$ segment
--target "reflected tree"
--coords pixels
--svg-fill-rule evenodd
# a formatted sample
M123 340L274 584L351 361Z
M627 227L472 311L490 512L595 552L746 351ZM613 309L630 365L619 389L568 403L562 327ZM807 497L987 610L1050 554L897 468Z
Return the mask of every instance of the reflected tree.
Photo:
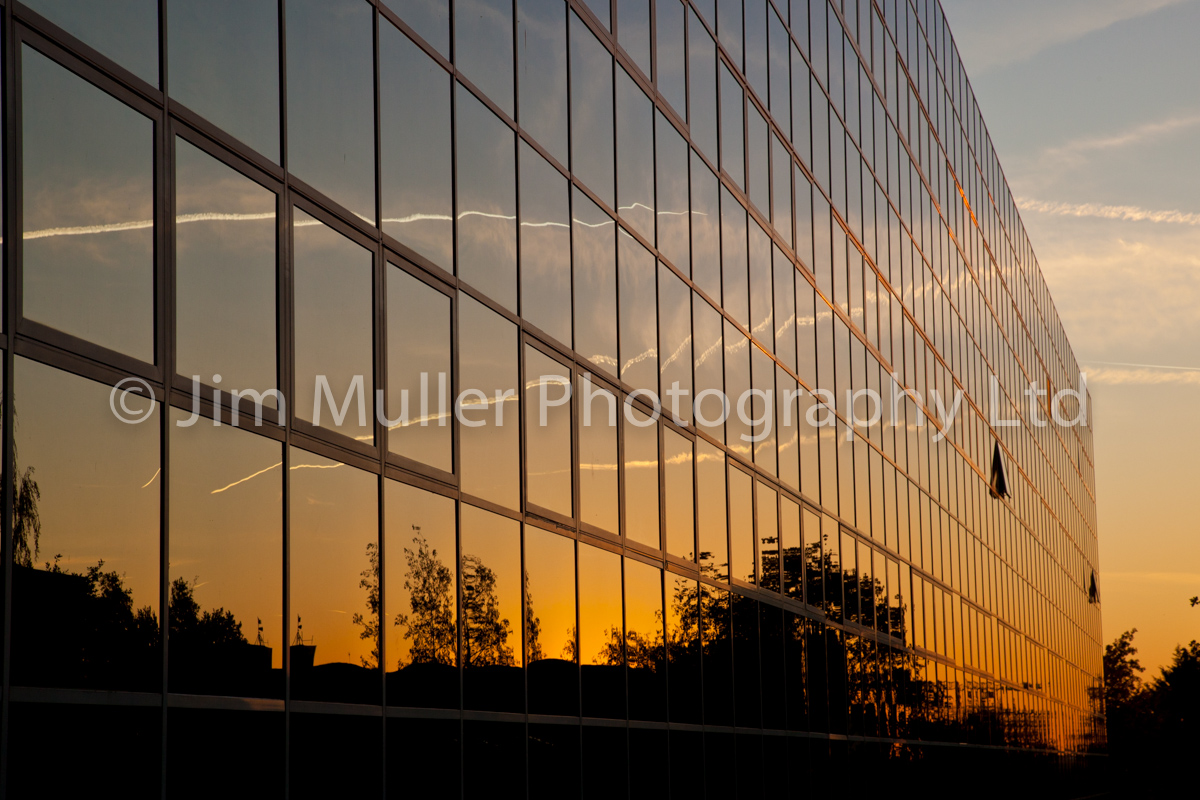
M531 591L528 571L525 570L523 582L525 625L527 657L527 663L543 660L545 656L541 644L541 621L534 611L533 600Z
M397 613L392 624L405 629L404 638L411 642L409 654L411 663L435 663L449 665L455 664L456 634L454 619L455 605L453 572L439 558L437 550L430 547L424 536L418 535L412 539L413 546L403 549L407 567L404 586L410 596L409 613Z
M367 591L367 615L356 611L352 617L352 624L361 628L359 639L373 643L369 655L360 657L361 666L367 669L376 669L381 662L380 639L380 620L381 608L379 552L377 544L372 542L366 545L366 554L369 566L360 573L360 588Z
M484 564L477 556L463 554L462 561L464 641L463 646L464 666L515 666L515 660L512 648L507 642L512 631L510 621L502 617L496 592L496 573Z

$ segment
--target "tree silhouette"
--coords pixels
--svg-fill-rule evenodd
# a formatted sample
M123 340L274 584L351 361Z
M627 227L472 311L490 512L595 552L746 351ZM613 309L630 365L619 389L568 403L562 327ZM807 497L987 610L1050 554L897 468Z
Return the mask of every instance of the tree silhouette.
M463 658L465 666L515 666L515 660L512 648L508 643L511 627L510 620L501 617L496 590L496 574L476 556L463 554L462 560L463 600L463 623L464 627Z
M525 571L523 583L525 616L527 663L545 659L540 640L541 623L533 608L533 600L530 587L528 571Z
M376 669L381 662L380 641L380 621L381 607L379 551L376 543L371 542L366 545L368 565L360 574L360 588L367 590L367 615L355 611L352 617L352 624L362 628L359 635L360 639L372 643L372 648L368 656L360 656L361 666L368 669Z
M27 467L14 482L13 541L13 558L15 563L21 566L31 567L39 554L40 548L41 523L38 505L40 498L40 489L34 477L34 467Z
M453 572L439 559L437 550L430 547L424 536L418 535L412 538L413 547L405 547L404 553L407 566L404 585L410 596L409 613L397 613L392 624L405 628L404 639L411 641L409 655L410 663L435 663L447 665L454 665L456 646L454 580Z
M193 596L197 580L190 583L181 577L175 579L170 586L168 626L172 644L183 644L194 647L225 647L249 643L242 632L242 623L237 621L231 612L221 608L203 612Z

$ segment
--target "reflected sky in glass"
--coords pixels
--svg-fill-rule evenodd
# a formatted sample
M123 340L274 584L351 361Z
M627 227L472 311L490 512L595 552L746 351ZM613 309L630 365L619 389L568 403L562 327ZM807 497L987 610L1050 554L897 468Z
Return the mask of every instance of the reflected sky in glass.
M697 473L697 510L699 555L702 573L719 580L729 580L729 556L727 536L726 497L726 455L718 448L699 438L696 443Z
M618 554L580 543L578 555L579 633L579 653L583 665L623 664L623 654L620 649L624 630L623 619L621 558ZM616 643L616 653L611 647Z
M446 58L450 58L450 0L384 0L384 5L394 10L420 36Z
M659 264L659 306L660 400L668 417L684 424L690 423L692 416L692 344L690 288L664 265ZM672 395L677 382L680 394Z
M388 401L387 414L389 421L388 442L389 451L421 462L446 472L452 472L453 399L451 353L451 298L417 279L399 267L390 264L387 269ZM407 392L407 409L404 404L404 392ZM407 410L407 422L402 421Z
M689 167L689 152L686 142L660 112L655 113L655 155L657 226L657 247L662 255L687 276L691 274L690 247L690 232Z
M656 83L659 92L677 113L681 119L687 120L686 86L685 14L687 7L676 0L661 0L655 4L656 26Z
M666 549L668 554L695 561L694 459L693 455L694 445L693 441L675 432L668 426L664 433L664 450L663 454L665 489Z
M525 457L527 502L568 517L573 517L572 487L573 483L572 454L572 419L570 402L559 404L571 389L570 370L532 347L525 346L525 379L526 443Z
M465 76L511 118L515 117L513 83L513 3L509 0L454 0L455 63Z
M520 125L563 166L568 165L568 130L567 39L566 4L560 0L518 0L517 17L519 116Z
M694 341L693 348L695 392L694 399L696 425L720 441L724 441L722 393L724 389L723 344L723 321L719 312L699 296L693 295L693 321Z
M525 526L525 561L527 641L527 664L544 659L575 660L576 605L575 600L575 544L571 539L531 526Z
M658 366L655 278L656 263L652 254L622 230L618 236L620 304L620 345L621 379L632 386L656 392L658 385Z
M618 372L617 349L616 223L577 188L572 192L572 246L575 323L575 351L614 377Z
M521 316L561 342L568 344L572 341L570 188L568 180L564 177L526 143L520 144L520 202L521 206L520 241Z
M719 201L720 196L718 179L706 165L697 153L691 152L691 206L692 278L696 285L712 299L719 302L721 294L721 219Z
M661 550L659 518L659 440L658 427L650 416L633 406L623 413L624 439L625 519L625 536L631 540Z
M280 160L279 91L279 4L274 0L167 0L168 50L171 96L275 162Z
M158 4L155 0L106 0L102 4L91 0L29 0L24 4L153 86L158 86L159 47Z
M688 40L688 68L689 95L688 118L692 141L713 162L718 156L717 115L717 66L716 45L693 9L689 9Z
M22 48L23 160L23 316L146 362L154 362L154 301L153 122L147 118L26 46Z
M570 71L572 76L570 113L571 145L571 171L609 207L614 206L614 141L612 56L576 15L572 14L570 24Z
M483 398L469 395L462 398L462 417L473 425L459 424L461 440L461 485L463 492L515 509L520 505L520 422L517 329L513 324L475 300L459 293L459 381L464 390L476 389L483 393Z
M654 108L649 99L622 68L617 73L616 98L617 102L618 212L633 228L649 241L654 241L655 219Z
M619 412L617 408L617 398L610 392L593 383L589 394L581 378L576 385L581 417L579 432L580 438L580 487L581 522L615 534L619 533L618 454L616 416ZM587 415L590 404L590 420Z

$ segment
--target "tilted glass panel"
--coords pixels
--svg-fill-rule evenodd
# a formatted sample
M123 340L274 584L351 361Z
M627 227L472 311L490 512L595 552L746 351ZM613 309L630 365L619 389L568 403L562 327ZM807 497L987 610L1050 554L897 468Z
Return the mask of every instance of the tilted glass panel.
M295 415L301 419L372 445L374 441L374 420L371 413L374 394L372 253L301 211L294 208L294 249Z
M664 265L659 264L659 292L658 296L660 375L661 389L659 395L664 415L680 424L690 424L692 417L693 384L692 379L692 339L690 289Z
M565 344L571 343L572 321L571 292L571 249L570 192L569 181L527 144L522 142L520 148L520 246L521 316Z
M567 29L566 4L559 0L518 0L517 15L519 118L521 126L563 166L568 165L568 132L569 124L567 70Z
M388 367L387 438L389 451L447 472L453 472L453 411L451 298L424 283L397 266L389 264L387 268L387 355Z
M586 375L575 382L580 412L579 444L581 522L615 534L619 533L619 497L617 399L611 392L594 383Z
M528 503L572 518L574 514L573 491L571 378L569 369L528 344L525 349L525 418L526 447L525 451L526 497Z
M451 126L451 79L446 72L395 27L381 18L379 30L380 68L381 210L383 230L448 272L454 270L453 196L453 164Z
M454 0L455 63L461 72L509 117L515 117L513 79L513 56L514 36L513 3L509 0Z
M715 27L718 37L729 53L737 70L743 69L743 0L717 0Z
M158 3L154 0L110 0L104 3L97 3L92 0L28 0L27 6L153 86L159 86L159 30Z
M618 214L648 241L654 242L655 227L654 109L652 103L622 68L617 73L616 95L617 111L617 163Z
M789 77L790 72L788 32L776 11L768 6L768 15L770 106L771 115L780 127L785 137L789 135L791 124L791 103ZM783 13L783 19L787 20L787 10L781 2L780 6Z
M525 526L524 616L527 665L529 669L529 712L539 714L577 715L579 711L579 677L576 647L576 610L575 543L569 538L531 526Z
M659 440L658 427L653 418L628 403L623 409L624 443L625 534L630 540L661 550L659 517Z
M579 634L578 641L582 678L582 711L584 716L625 717L625 664L621 558L618 554L580 543L578 551Z
M697 465L697 506L699 554L702 574L717 580L729 580L729 554L727 534L726 495L726 461L724 453L718 448L698 438L696 451Z
M22 48L23 196L23 316L146 362L154 362L154 122L26 46Z
M765 216L769 217L771 196L769 154L770 136L766 121L753 103L747 103L747 140L746 144L748 163L747 189L750 201Z
M200 383L227 391L251 390L262 394L277 387L277 325L276 194L237 173L182 139L175 139L175 214L176 372L187 378L198 376ZM276 397L270 396L262 404L276 408ZM251 412L255 394L244 407Z
M287 4L287 48L288 170L369 223L375 222L375 150L373 6L364 0L289 0Z
M655 79L658 91L683 120L687 120L686 64L687 66L685 19L687 6L675 0L655 2L656 68Z
M618 238L620 317L620 377L627 384L654 392L658 392L658 369L656 291L656 263L652 254L627 233L622 230Z
M513 131L460 84L456 91L457 260L459 278L513 311L517 305L517 251L516 242L517 220L515 142Z
M699 698L701 689L700 658L700 628L699 603L700 591L698 582L668 571L666 588L665 631L668 666L669 718L674 722L699 722L701 718Z
M779 477L782 483L796 491L800 489L799 451L801 444L801 433L806 430L807 424L800 412L798 400L799 391L797 382L781 367L775 367L776 392L776 415L777 425Z
M803 601L803 583L805 558L801 538L801 508L797 503L784 496L780 500L780 532L779 547L781 574L781 590L788 597L797 601Z
M768 97L768 52L767 31L768 0L743 0L745 52L745 74L752 89L764 100Z
M650 22L651 4L648 0L617 0L617 41L648 78L651 74L651 46L650 42L651 30Z
M693 143L714 163L719 155L718 149L717 59L715 43L693 9L689 8L688 41L688 87L689 95L688 114L689 128Z
M373 474L293 447L290 452L289 581L291 619L286 626L290 642L291 697L299 699L378 703L380 695L380 634L379 479Z
M797 322L795 289L797 276L792 262L778 246L772 246L772 252L774 317L773 321L774 333L773 340L775 354L782 364L793 370L797 368L796 355L796 344Z
M12 545L11 674L13 685L151 691L161 687L160 614L160 460L158 404L130 391L116 400L125 420L145 419L146 424L126 425L109 409L110 388L17 356L13 390L15 474Z
M279 4L271 0L167 0L167 34L171 96L274 162L280 162L279 79Z
M383 575L386 605L382 614L387 659L386 672L387 698L390 705L413 706L458 707L458 626L456 509L453 499L390 480L384 482L384 545L386 556Z
M583 357L614 377L618 372L617 349L616 223L577 188L572 191L572 243L575 350Z
M571 171L609 207L614 207L614 129L613 106L613 64L611 55L573 12L570 21L570 73L573 77L570 95Z
M754 481L748 474L730 464L728 468L728 484L730 532L730 553L729 564L730 574L733 579L750 583L755 583L757 579L756 573L754 531Z
M795 246L792 209L792 179L793 161L780 139L771 133L772 202L771 217L773 225L788 245Z
M664 502L666 533L666 553L695 562L695 512L694 441L675 432L669 426L664 429L664 449L663 456L665 493Z
M465 707L469 709L517 712L524 707L524 649L522 645L521 523L462 503L461 510L462 654Z
M465 294L459 293L459 389L456 401L456 414L460 419L460 467L462 491L512 509L520 508L520 462L517 329L512 323Z
M777 475L777 450L778 428L776 419L775 384L776 363L760 347L753 346L751 352L751 377L752 383L751 402L745 404L754 439L753 446L754 461L757 467L772 475Z
M655 146L657 247L661 254L686 276L691 274L690 247L690 217L688 148L686 142L661 113L655 112Z
M171 412L169 483L170 510L169 623L169 691L182 693L282 697L285 632L282 618L283 568L282 448L278 442L226 426L214 427L210 421L173 408Z
M718 179L708 168L697 153L691 152L691 202L692 278L696 285L712 299L719 302L721 293L721 221L719 201L720 196Z

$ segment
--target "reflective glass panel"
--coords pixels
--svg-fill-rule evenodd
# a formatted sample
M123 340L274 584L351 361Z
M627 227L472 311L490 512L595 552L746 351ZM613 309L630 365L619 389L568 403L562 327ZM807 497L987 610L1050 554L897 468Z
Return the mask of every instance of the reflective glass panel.
M724 442L724 421L728 411L724 401L723 320L720 313L698 295L693 295L694 367L695 394L693 411L696 425L720 441Z
M722 268L722 307L736 322L745 327L749 327L747 212L726 187L721 188L721 236Z
M294 212L294 244L295 416L371 445L374 441L374 420L369 412L374 395L373 364L372 253L296 208Z
M453 271L453 226L451 108L451 82L448 74L395 27L381 18L379 31L380 65L380 108L382 219L383 230L448 272Z
M696 446L697 470L697 503L699 555L702 573L713 579L729 580L729 554L727 537L726 496L726 463L724 453L718 448L698 438Z
M170 464L170 568L169 690L173 692L283 697L284 624L282 616L283 587L282 448L278 442L227 426L215 427L206 419L195 419L179 409L172 409Z
M573 495L571 388L570 369L527 344L525 350L525 370L526 492L527 502L570 518L574 515Z
M747 125L748 189L750 202L765 216L769 217L771 196L769 157L769 137L767 125L761 114L753 103L748 103Z
M651 75L650 19L651 9L650 0L617 0L617 38L620 45L632 58L646 77Z
M570 73L573 77L570 91L571 171L609 207L614 206L614 153L613 74L612 56L576 15L572 14L570 24Z
M385 0L385 5L393 9L420 36L446 58L450 58L450 0Z
M700 592L697 581L668 572L666 576L666 616L665 621L668 665L669 715L672 722L699 722L701 718L699 699L701 688L699 637L700 623L698 603Z
M680 424L690 424L692 417L692 351L690 288L664 265L659 264L659 307L660 399L666 415Z
M734 579L751 583L756 583L754 528L754 481L748 474L730 464L728 468L728 484L730 532L730 554L729 563L730 575Z
M658 364L655 279L656 263L652 254L627 233L621 231L618 238L619 251L620 347L621 379L632 386L654 392L658 391Z
M681 119L687 119L686 88L685 15L687 6L675 0L664 0L655 4L656 26L656 73L655 78L659 92L678 114Z
M720 68L721 140L720 163L721 169L729 176L738 187L745 189L744 140L744 100L742 87L722 61Z
M659 518L659 443L658 427L653 418L628 403L624 410L625 535L631 540L656 549L661 549Z
M691 561L695 561L695 538L694 441L674 432L669 426L664 429L664 450L663 454L665 494L666 548L668 553Z
M459 293L459 389L456 401L460 420L461 452L460 472L462 491L515 510L520 504L518 363L517 330L513 324L477 301Z
M780 498L780 542L781 589L785 595L797 601L803 601L803 583L805 559L801 539L801 510L799 505L785 496Z
M776 391L776 417L778 445L779 475L780 481L794 490L800 490L799 456L800 438L807 424L803 417L799 415L798 392L798 383L781 367L775 367Z
M290 453L289 475L290 485L289 549L290 619L286 627L290 640L291 697L300 699L379 703L379 632L380 616L379 503L378 477L369 473L293 447Z
M146 362L154 362L154 126L152 121L26 46L22 49L23 163L23 316Z
M752 390L750 401L745 404L753 432L754 441L753 445L754 459L756 466L772 475L777 475L777 428L775 414L775 375L777 366L767 353L757 346L751 348L751 368Z
M661 254L686 275L690 274L690 229L688 165L688 148L686 142L659 111L655 116L656 128L655 146L656 150L655 164L657 197L657 246Z
M387 312L388 398L387 419L389 451L447 472L453 471L452 427L451 298L421 281L399 267L389 264L387 270Z
M515 117L513 95L513 3L509 0L454 0L455 63L466 77L510 117Z
M725 424L725 441L731 452L749 461L752 457L753 430L750 423L752 419L751 375L750 366L752 346L750 340L726 320L724 326L724 344L725 390L730 408Z
M176 174L175 189L176 372L186 377L198 376L202 384L219 387L224 391L253 390L261 393L276 388L276 284L276 194L233 171L185 141L177 138L175 158ZM278 405L273 397L264 404Z
M774 227L789 245L794 245L792 209L792 179L793 163L789 154L778 137L772 134L771 139L772 179L772 207L771 216Z
M575 542L570 539L533 526L525 526L525 614L526 660L529 670L529 713L578 715L579 680L576 635Z
M617 351L616 222L576 188L572 194L572 247L575 324L575 350L584 358L614 377L618 373Z
M461 508L462 656L464 669L465 707L474 709L516 711L524 707L522 627L522 591L520 525L517 521L464 504Z
M383 614L387 659L386 676L389 705L453 707L458 706L457 547L455 503L453 499L389 480L385 481L384 580L386 607Z
M618 69L617 74L616 94L617 110L617 160L618 214L647 240L654 241L655 219L654 109L652 103L625 71Z
M749 329L752 336L769 352L774 352L773 288L772 283L772 244L769 237L756 222L750 222L749 227L749 273L750 277L749 294Z
M740 70L743 68L743 5L742 0L717 0L716 19L716 28L719 39L729 52L736 68Z
M276 163L280 160L279 94L279 5L272 0L167 0L168 48L171 96Z
M26 5L142 79L154 86L158 86L159 49L158 3L154 0L110 0L99 4L91 0L29 0Z
M721 260L719 186L717 178L708 168L697 153L693 152L691 156L691 204L692 278L698 288L715 301L719 301L721 290Z
M162 681L159 624L160 458L158 405L130 392L119 399L130 419L147 418L143 425L122 424L109 409L110 388L17 356L14 382L15 464L12 554L11 674L14 685L158 691Z
M460 84L456 92L457 220L458 273L461 279L511 310L517 307L516 186L515 141L513 131Z
M568 113L566 4L559 0L518 0L517 17L519 115L521 127L530 134L563 166L568 165Z
M779 531L778 494L770 485L757 481L756 512L756 527L758 554L758 582L763 588L773 591L780 591L780 535Z
M580 427L580 488L581 522L615 534L619 533L618 458L617 400L614 394L584 377L577 381L577 393L581 416Z
M790 259L777 247L772 247L772 254L774 281L774 291L773 295L774 309L774 346L775 354L782 364L794 370L796 369L796 318L795 269Z
M688 60L689 102L688 111L689 127L693 142L714 163L718 156L717 56L715 43L694 11L689 8L688 41Z
M368 222L375 221L375 150L373 6L363 0L287 0L288 170Z
M666 718L666 667L665 663L662 570L631 558L625 558L625 642L629 672L629 711L631 718L657 720Z
M526 143L522 142L520 149L520 248L521 316L565 344L571 343L571 257L569 183L562 175Z
M582 711L585 716L610 717L623 717L625 713L624 637L621 558L618 554L580 543L578 552L579 637L578 642L582 675L583 703Z

